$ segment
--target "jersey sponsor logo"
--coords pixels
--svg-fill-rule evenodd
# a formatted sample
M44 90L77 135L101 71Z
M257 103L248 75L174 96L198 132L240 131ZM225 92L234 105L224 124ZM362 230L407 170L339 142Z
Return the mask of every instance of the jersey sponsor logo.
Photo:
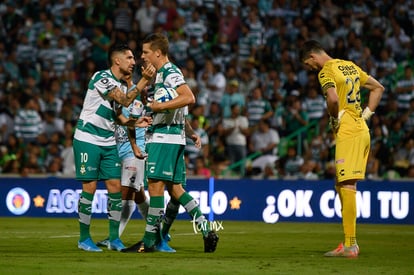
M343 74L345 76L352 75L356 75L358 72L354 66L352 65L348 65L342 66L344 65L339 65L338 67L338 71L339 69Z
M172 174L172 172L170 171L163 171L162 174L169 176L173 175Z
M137 168L133 166L127 166L126 165L125 170L136 171L137 171Z
M338 159L340 160L336 160L336 164L341 164L345 163L345 160L343 159Z

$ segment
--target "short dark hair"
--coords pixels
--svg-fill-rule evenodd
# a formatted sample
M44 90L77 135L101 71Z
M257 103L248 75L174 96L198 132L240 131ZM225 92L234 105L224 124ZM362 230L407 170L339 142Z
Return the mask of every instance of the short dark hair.
M120 52L131 51L132 53L132 50L127 44L123 43L115 43L111 45L108 51L108 62L109 66L112 66L112 58L114 53Z
M160 50L163 55L167 55L169 50L169 42L167 36L161 33L153 33L148 35L144 38L144 39L142 43L144 44L148 43L150 44L150 48L154 51L156 50Z
M301 62L302 62L308 58L309 58L310 54L313 53L320 53L325 51L321 44L318 41L314 40L309 40L305 42L304 42L302 46L299 51L299 58Z

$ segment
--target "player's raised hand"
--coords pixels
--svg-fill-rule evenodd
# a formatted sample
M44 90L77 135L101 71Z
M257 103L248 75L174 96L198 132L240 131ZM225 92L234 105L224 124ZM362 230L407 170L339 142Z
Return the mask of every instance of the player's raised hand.
M153 65L149 63L145 63L141 68L142 77L146 79L147 80L151 80L155 74L156 70L156 69Z

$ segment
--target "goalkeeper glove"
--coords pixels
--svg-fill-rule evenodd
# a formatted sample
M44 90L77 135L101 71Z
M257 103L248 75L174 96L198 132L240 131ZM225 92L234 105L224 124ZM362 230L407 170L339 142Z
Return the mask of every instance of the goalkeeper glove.
M368 121L374 113L374 112L371 111L369 107L366 107L362 113L361 117L366 121Z
M338 112L338 117L336 118L332 116L329 117L329 125L331 129L332 129L334 133L337 133L340 125L340 120L343 115L345 112L345 110L342 110Z
M333 132L336 133L337 133L337 132L339 128L339 121L340 123L339 119L332 116L330 116L329 119L329 125Z

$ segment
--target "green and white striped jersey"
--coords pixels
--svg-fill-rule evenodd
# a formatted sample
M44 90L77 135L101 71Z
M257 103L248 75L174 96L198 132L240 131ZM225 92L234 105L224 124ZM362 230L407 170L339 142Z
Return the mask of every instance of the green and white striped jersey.
M74 136L75 139L100 146L112 146L116 144L114 132L115 130L115 122L116 114L112 107L113 101L107 98L107 93L117 87L121 87L121 82L112 73L109 69L96 72L89 81L88 88L84 101L82 110L77 125Z
M153 121L152 125L148 130L149 135L148 138L147 143L159 143L180 144L185 145L186 142L184 129L185 121L185 117L188 113L188 106L180 108L166 111L166 112L153 113ZM158 70L155 81L155 91L162 87L168 88L168 87L176 89L178 87L186 83L183 75L181 71L177 66L170 62L163 65L163 67Z

